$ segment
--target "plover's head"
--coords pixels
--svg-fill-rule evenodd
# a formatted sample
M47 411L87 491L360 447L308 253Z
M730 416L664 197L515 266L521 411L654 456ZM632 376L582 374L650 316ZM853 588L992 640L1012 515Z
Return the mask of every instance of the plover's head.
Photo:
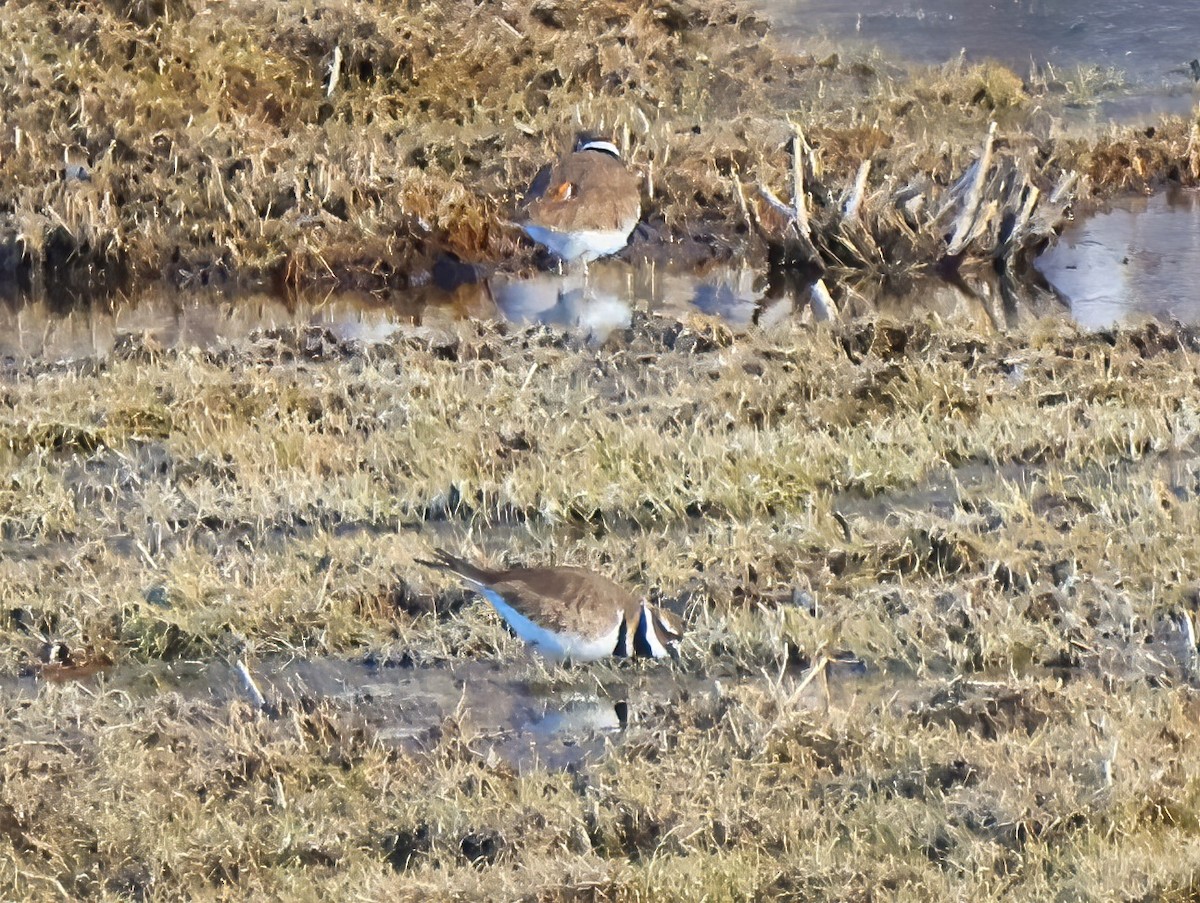
M681 623L674 615L643 600L640 607L633 639L633 651L635 655L657 658L670 657L677 660L679 656L678 647L683 635L683 628Z

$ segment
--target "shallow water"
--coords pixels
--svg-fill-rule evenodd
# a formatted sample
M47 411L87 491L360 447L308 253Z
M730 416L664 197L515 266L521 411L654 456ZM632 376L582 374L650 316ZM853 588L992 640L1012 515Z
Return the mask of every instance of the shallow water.
M232 294L153 287L138 296L113 301L74 304L27 297L0 303L0 367L11 368L29 360L65 362L106 358L132 338L148 348L242 348L281 328L319 328L336 342L373 344L399 333L468 318L550 326L598 343L630 325L637 311L688 319L697 316L719 319L736 330L773 325L791 319L824 319L826 312L807 286L772 287L764 274L748 267L713 265L701 271L645 260L630 262L617 259L594 263L587 274L546 272L530 277L501 275L448 292L429 287L416 292L275 295L263 291ZM1200 323L1200 297L1190 288L1200 282L1200 192L1177 189L1152 196L1127 198L1073 223L1035 263L1060 304L1026 284L1023 298L1006 295L995 276L984 271L949 280L927 275L899 284L827 282L844 316L880 311L899 317L932 312L943 318L958 318L985 331L1004 330L1043 315L1068 315L1092 330L1148 318Z
M24 298L0 305L0 362L12 366L31 359L66 362L107 357L132 336L154 347L178 349L242 346L280 328L319 327L339 342L379 343L399 331L469 318L558 327L598 342L630 324L634 311L650 311L681 317L704 315L721 319L733 326L766 325L808 309L808 290L769 297L765 277L746 267L716 267L700 273L649 262L633 264L611 259L592 265L588 274L546 272L530 278L502 276L447 292L430 288L412 293L306 293L284 298L263 291L227 295L213 290L191 291L154 287L137 296L112 303L65 304L60 301Z
M834 656L813 668L792 665L777 674L748 674L726 669L721 661L708 661L699 672L661 662L623 662L593 667L541 663L532 655L525 661L478 660L420 666L376 660L306 659L276 655L250 662L250 687L236 665L223 660L180 662L85 671L79 679L51 670L0 680L0 699L34 699L48 684L81 683L88 693L112 691L148 701L168 695L221 708L239 701L262 707L262 717L287 717L288 711L326 704L354 714L378 742L414 753L434 749L449 732L484 760L505 762L514 769L576 770L600 759L610 747L673 726L679 707L719 713L722 699L734 686L777 695L791 711L825 712L883 706L899 710L924 703L945 683L963 680L954 668L943 675L869 664L853 656ZM1103 643L1083 651L1069 668L1033 666L997 675L1001 679L1090 676L1126 682L1195 683L1197 669L1192 623L1187 616L1162 616L1146 631L1124 631L1116 624ZM978 674L964 682L986 693L989 675Z
M450 729L481 757L502 760L515 768L571 769L600 757L608 746L640 731L660 729L672 705L714 705L722 693L721 674L698 676L661 663L633 663L589 671L568 666L478 660L452 665L408 666L368 660L300 659L276 656L252 663L252 678L267 703L265 714L270 717L323 702L355 711L380 742L414 752L433 748ZM83 682L149 700L168 693L221 706L254 699L233 665L219 660L208 662L180 662L89 674ZM812 709L867 692L879 697L894 690L858 662L828 664L822 681L804 680L804 672L776 677L797 708ZM30 699L47 683L32 674L13 680L0 680L0 695ZM725 682L762 680L729 674Z
M822 303L814 304L808 286L771 292L765 275L749 268L724 266L697 273L658 265L612 260L593 265L588 275L545 273L530 278L500 277L450 293L426 290L419 294L301 294L286 299L260 291L235 294L155 288L115 303L82 303L68 307L42 299L21 299L0 305L0 369L10 369L32 360L66 363L107 358L132 340L144 349L244 349L278 329L317 328L336 342L374 344L401 332L422 331L464 318L549 326L597 343L630 326L635 312L650 312L688 320L695 317L719 319L735 330L770 326L794 318L823 320L828 314ZM887 287L878 284L830 285L847 315L865 313L877 307L894 314L933 311L944 317L959 316L987 330L1047 311L1030 305L1005 315L998 312L1000 291L993 278L976 277L956 282L925 278Z
M1166 321L1175 320L1191 324L1200 322L1200 192L1177 189L1158 195L1125 199L1068 227L1055 245L1038 259L1037 268L1069 303L1072 316L1086 328L1100 329L1133 319L1149 317Z
M63 363L106 358L132 339L145 349L246 348L279 329L316 328L338 343L378 344L403 331L420 331L465 318L550 326L597 343L630 326L635 312L650 312L688 320L695 317L716 318L736 330L767 328L790 319L823 320L829 313L806 286L771 287L765 274L748 267L721 265L699 271L648 261L607 260L593 264L587 274L546 272L530 277L502 275L448 292L426 287L418 292L297 294L286 298L260 290L236 293L151 287L141 294L111 302L76 303L26 297L0 303L0 368L14 368L31 359ZM984 331L1004 330L1043 315L1072 315L1090 329L1148 317L1200 322L1200 300L1176 287L1194 284L1200 269L1200 204L1195 193L1179 191L1160 196L1133 199L1072 225L1037 265L1068 308L1027 286L1023 298L1006 295L995 276L983 271L949 280L927 275L900 283L827 283L844 317L881 311L899 317L932 313L946 319L957 318Z
M153 286L141 294L107 303L97 302L65 306L44 298L23 299L0 305L0 360L11 364L30 359L64 362L107 357L128 337L135 336L154 346L176 349L219 347L238 343L261 331L309 325L326 327L340 340L383 341L404 322L411 322L419 315L407 306L395 304L384 305L369 296L346 293L334 297L310 296L294 303L268 293L248 292L229 297L213 291L185 291Z
M1085 4L1069 0L864 0L850 5L834 0L787 0L762 4L764 11L788 35L802 42L819 33L837 41L855 43L920 63L941 64L963 52L968 60L995 59L1007 65L1024 78L1032 68L1066 81L1072 79L1081 65L1119 70L1126 84L1103 92L1097 110L1102 116L1124 121L1151 119L1164 112L1186 114L1197 101L1189 62L1200 54L1200 4L1192 0L1094 0Z

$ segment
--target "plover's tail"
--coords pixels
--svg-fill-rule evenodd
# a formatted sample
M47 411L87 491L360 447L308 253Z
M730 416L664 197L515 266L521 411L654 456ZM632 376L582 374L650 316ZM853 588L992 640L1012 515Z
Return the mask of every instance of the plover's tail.
M495 581L499 575L495 572L475 565L442 549L434 549L433 560L414 558L415 563L438 570L450 572L466 580L476 584L485 586Z

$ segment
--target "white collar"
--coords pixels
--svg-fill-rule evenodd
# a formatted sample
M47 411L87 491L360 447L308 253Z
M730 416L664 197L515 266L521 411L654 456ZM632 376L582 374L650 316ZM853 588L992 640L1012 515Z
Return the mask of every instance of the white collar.
M579 152L588 151L596 151L609 154L619 160L620 154L618 149L615 144L609 141L601 140L589 140L579 148Z

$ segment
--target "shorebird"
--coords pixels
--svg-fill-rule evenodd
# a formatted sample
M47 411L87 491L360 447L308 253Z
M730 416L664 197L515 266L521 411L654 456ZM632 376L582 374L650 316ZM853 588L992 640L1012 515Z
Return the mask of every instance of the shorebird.
M520 225L530 238L543 245L568 264L580 259L584 263L619 252L626 244L641 215L641 200L638 179L624 166L615 143L581 134L571 153L542 169L535 178L522 203L524 218Z
M672 615L630 594L626 589L602 575L577 567L537 567L494 570L476 566L439 548L431 561L416 559L419 564L456 574L489 601L515 634L548 658L589 663L609 656L677 657L683 627Z

